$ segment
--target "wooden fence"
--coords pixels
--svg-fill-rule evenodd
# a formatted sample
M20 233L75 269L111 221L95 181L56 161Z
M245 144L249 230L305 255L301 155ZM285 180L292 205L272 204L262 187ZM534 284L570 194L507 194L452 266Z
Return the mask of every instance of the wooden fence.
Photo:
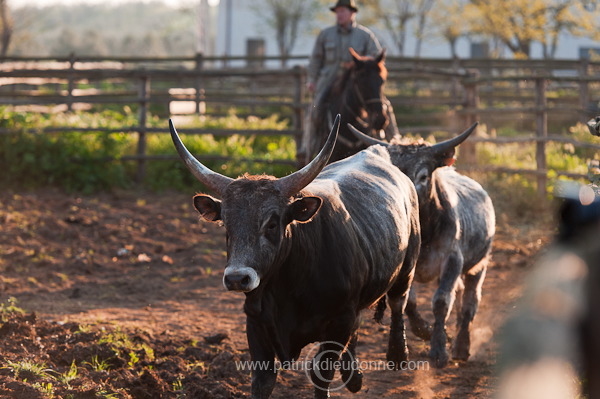
M187 102L192 113L225 114L229 107L236 107L238 112L265 116L275 112L291 120L290 129L281 131L252 130L182 129L182 133L225 135L235 134L290 135L299 143L303 129L304 111L311 101L305 90L307 57L291 57L286 62L297 65L286 68L270 69L264 67L266 61L280 59L276 57L198 57L168 58L99 58L95 57L41 58L4 58L0 64L0 105L21 106L60 106L67 111L82 105L110 104L133 105L139 110L137 126L123 126L115 129L51 127L42 130L46 133L74 130L83 131L132 132L138 135L137 153L122 159L138 161L138 180L144 178L146 160L169 159L174 157L151 157L146 154L146 134L151 133L167 133L167 128L148 127L148 113L165 116L176 115L172 105ZM475 166L479 170L532 175L536 177L540 196L545 194L548 171L546 159L546 143L558 142L598 149L600 145L579 142L564 135L563 130L578 121L584 122L599 113L600 64L586 60L568 60L424 59L388 57L386 61L389 72L386 93L393 104L400 131L425 134L442 131L454 134L478 120L491 130L508 127L523 131L532 131L531 135L520 137L475 136L461 147L461 162L468 168L475 168L474 156L477 143L488 142L500 145L511 143L536 143L536 169L494 168ZM291 160L259 160L254 162L272 162L295 163ZM585 178L580 174L556 172L574 178ZM234 62L242 63L246 67L230 67ZM0 134L14 134L4 128Z

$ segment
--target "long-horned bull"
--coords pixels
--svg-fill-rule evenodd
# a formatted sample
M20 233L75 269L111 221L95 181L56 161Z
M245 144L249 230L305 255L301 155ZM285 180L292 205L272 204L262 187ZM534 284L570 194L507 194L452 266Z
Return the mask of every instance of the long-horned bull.
M470 327L478 308L495 230L495 214L491 200L481 185L470 178L457 173L451 166L454 162L455 147L467 139L476 128L477 123L456 137L434 145L424 143L402 144L390 144L365 135L351 127L352 131L366 143L383 145L388 149L392 162L412 180L419 196L420 219L422 230L422 247L416 268L415 279L422 284L439 277L439 286L434 295L432 303L435 320L433 329L421 318L416 308L416 293L412 288L406 311L413 331L420 338L431 340L430 358L437 367L444 367L450 359L446 350L447 335L445 326L456 297L458 313L457 318L458 333L453 347L453 357L458 360L467 360L470 355Z
M269 398L276 382L275 355L283 363L298 359L303 347L312 342L321 342L311 373L316 398L326 398L335 370L334 365L342 352L341 375L346 388L354 393L362 388L362 378L354 355L360 311L376 303L386 294L392 310L388 356L398 366L408 358L403 315L420 247L420 232L417 194L410 180L391 163L389 153L383 147L373 147L352 157L325 167L334 145L339 125L339 115L320 154L304 168L284 178L245 175L235 179L223 176L205 167L188 152L171 123L171 135L179 154L196 178L215 192L222 200L202 193L194 197L194 205L205 220L223 222L227 235L227 265L223 276L226 289L244 292L246 296L244 310L247 316L247 337L254 368L252 372L252 398Z

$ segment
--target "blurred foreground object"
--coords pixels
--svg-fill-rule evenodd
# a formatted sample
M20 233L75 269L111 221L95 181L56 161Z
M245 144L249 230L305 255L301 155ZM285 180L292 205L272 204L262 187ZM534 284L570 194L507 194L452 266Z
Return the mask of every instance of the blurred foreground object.
M600 136L600 116L595 116L597 117L590 119L587 123L588 128L591 134L596 136Z
M597 315L600 303L600 199L591 187L574 183L563 183L557 189L556 195L560 203L558 214L559 229L555 243L536 263L525 283L525 290L512 315L501 330L499 359L500 383L497 397L502 399L541 398L549 399L586 397L590 399L600 397L600 319Z

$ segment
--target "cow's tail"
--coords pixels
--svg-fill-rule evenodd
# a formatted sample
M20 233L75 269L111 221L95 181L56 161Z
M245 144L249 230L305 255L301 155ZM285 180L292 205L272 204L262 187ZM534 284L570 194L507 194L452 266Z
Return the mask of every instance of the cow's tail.
M376 304L376 307L374 315L374 320L380 324L382 323L382 321L387 305L386 301L386 297L385 295L380 298Z

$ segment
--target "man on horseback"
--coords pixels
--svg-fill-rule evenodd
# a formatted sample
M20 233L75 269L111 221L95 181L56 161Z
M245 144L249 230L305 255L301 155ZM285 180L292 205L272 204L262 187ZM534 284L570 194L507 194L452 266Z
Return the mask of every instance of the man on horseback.
M349 48L353 48L359 55L376 57L381 51L380 43L372 31L356 22L356 14L358 10L354 0L338 0L336 4L329 9L336 14L336 25L323 29L317 37L308 66L308 75L307 88L314 96L313 103L306 114L302 147L299 151L299 159L305 156L304 162L309 162L314 148L318 148L320 144L319 138L315 137L317 129L316 124L328 118L326 109L327 95L333 83L353 61ZM391 114L391 105L387 110Z
M347 49L351 47L361 55L375 56L380 53L381 47L375 35L367 28L356 23L356 17L357 9L354 0L339 0L330 10L336 14L336 24L321 31L317 38L308 66L308 90L315 93L315 105L319 101L330 85L341 72L345 65L352 62L351 56Z

